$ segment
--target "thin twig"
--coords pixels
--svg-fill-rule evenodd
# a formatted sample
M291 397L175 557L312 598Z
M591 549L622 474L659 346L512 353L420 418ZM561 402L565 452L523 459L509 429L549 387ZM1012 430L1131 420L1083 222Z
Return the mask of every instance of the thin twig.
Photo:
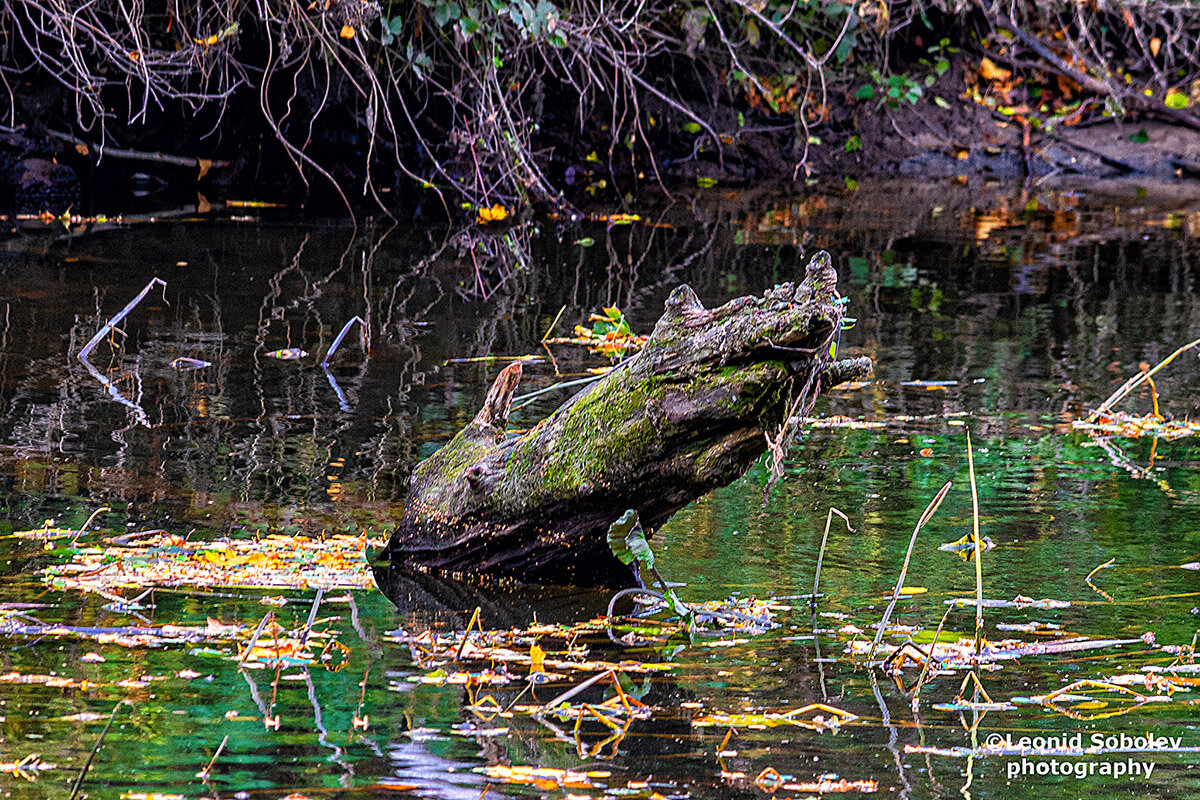
M854 532L846 515L836 508L831 506L828 513L823 535L821 542L814 579L812 594L810 600L810 605L814 610L817 605L818 588L821 571L833 514L835 513L845 521L848 531Z
M1141 384L1170 363L1178 356L1184 352L1200 344L1200 339L1196 339L1179 348L1150 370L1143 372L1131 378L1121 387L1108 398L1094 411L1089 416L1089 420L1093 420L1109 411L1112 406L1121 400Z
M141 292L103 326L97 332L81 350L76 357L81 361L88 362L88 356L94 347L126 316L142 301L155 285L166 287L166 282L155 276L141 291Z
M321 366L324 367L328 365L331 359L340 346L352 325L356 322L362 326L362 342L364 350L369 354L370 346L370 335L368 327L365 321L360 316L356 315L347 321L335 338L331 346L321 362Z
M902 567L890 601L880 622L868 656L868 661L873 661L876 651L901 592L917 536L920 530L928 521L940 506L947 493L952 486L952 482L948 481L928 505L914 528Z
M316 592L307 620L300 639L300 648L303 649L310 634L323 598L324 588L319 587Z
M615 680L615 673L610 669L597 674L571 689L567 690L538 708L535 714L551 710L560 704L574 697L583 691L610 676Z
M974 553L974 562L976 582L976 614L975 637L975 653L977 657L981 652L983 639L983 590L981 557L982 549L979 528L979 506L973 458L973 452L969 430L967 430L967 447L970 487L971 491Z
M77 540L85 531L95 518L97 516L101 513L112 511L108 506L101 506L92 513L87 520L75 533L70 543L74 545Z
M256 628L245 650L239 660L238 665L240 668L244 664L250 653L257 642L263 630L267 624L273 617L275 612L273 610L267 612Z
M463 638L455 654L455 660L461 660L464 651L468 642L469 633L476 624L480 622L481 607L477 606L474 611L464 632Z
M129 701L123 699L117 703L112 711L105 727L100 735L74 783L71 792L69 796L69 800L75 800L82 785L83 781L104 741L114 721L117 711Z
M223 739L210 761L204 769L195 775L203 781L207 782L213 767L226 746L229 737L227 734Z

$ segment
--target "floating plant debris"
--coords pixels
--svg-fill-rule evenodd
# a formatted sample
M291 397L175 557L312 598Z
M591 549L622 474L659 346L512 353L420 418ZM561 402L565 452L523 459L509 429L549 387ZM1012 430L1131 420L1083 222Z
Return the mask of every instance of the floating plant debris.
M225 587L301 589L366 588L373 586L365 555L367 546L380 547L384 541L366 536L334 535L319 538L273 534L262 538L212 541L184 541L163 533L141 539L135 543L76 551L69 563L45 568L44 579L52 588L104 593L126 588L143 589L155 587Z
M310 353L300 348L284 348L266 352L265 355L268 357L280 360L297 360L307 357Z

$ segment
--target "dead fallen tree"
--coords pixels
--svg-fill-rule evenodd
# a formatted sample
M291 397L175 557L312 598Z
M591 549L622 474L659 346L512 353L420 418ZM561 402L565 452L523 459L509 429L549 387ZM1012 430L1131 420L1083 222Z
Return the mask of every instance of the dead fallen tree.
M626 509L635 508L647 530L654 530L690 501L741 476L767 448L767 432L777 442L790 415L806 412L820 391L870 371L869 358L834 360L831 351L844 319L828 254L817 253L799 286L787 282L758 297L741 297L715 309L705 309L689 286L674 290L644 350L577 395L523 436L507 439L504 433L512 397L521 375L521 363L509 365L496 380L476 418L449 443L415 469L403 520L388 542L391 563L460 572L496 573L553 583L628 583L631 573L607 550L606 531Z

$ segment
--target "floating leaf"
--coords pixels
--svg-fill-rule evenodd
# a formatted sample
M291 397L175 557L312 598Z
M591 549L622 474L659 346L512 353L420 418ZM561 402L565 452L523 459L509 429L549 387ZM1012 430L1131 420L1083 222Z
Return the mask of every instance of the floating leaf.
M530 645L530 663L529 670L530 674L537 673L545 673L544 665L546 653L536 642Z
M283 348L268 352L265 355L269 357L281 360L296 360L309 356L307 352L299 348Z
M939 544L938 549L942 551L953 552L960 556L964 561L971 561L974 559L975 549L973 534L968 533L955 542ZM982 536L980 543L981 549L985 552L994 548L995 544L988 536Z

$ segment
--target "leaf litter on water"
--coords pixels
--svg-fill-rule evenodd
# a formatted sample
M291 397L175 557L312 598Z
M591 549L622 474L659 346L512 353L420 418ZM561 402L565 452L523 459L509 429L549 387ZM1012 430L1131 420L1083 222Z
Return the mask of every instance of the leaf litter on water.
M374 586L366 560L366 548L382 546L384 540L367 536L334 535L321 537L270 535L261 538L211 541L184 541L163 533L128 544L76 551L69 563L45 568L43 578L54 589L103 593L126 589L145 589L157 587L218 587L308 589L366 589Z

